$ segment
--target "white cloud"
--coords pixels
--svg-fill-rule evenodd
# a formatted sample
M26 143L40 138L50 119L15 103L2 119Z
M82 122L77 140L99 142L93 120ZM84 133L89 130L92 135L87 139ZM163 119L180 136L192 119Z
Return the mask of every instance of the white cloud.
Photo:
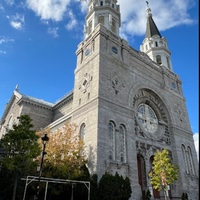
M2 48L6 47L6 43L14 42L14 39L12 39L2 36L0 36L0 44L1 48ZM4 55L8 53L4 50L0 49L0 55Z
M5 1L7 4L12 6L14 4L14 0L5 0Z
M67 6L69 5L70 1L71 0L27 0L27 5L29 9L33 10L36 14L44 20L49 20L60 21L62 20L66 10L67 10Z
M194 0L167 0L169 1L163 0L157 1L153 0L149 0L149 8L150 6L152 12L153 18L159 30L161 31L183 24L189 24L193 23L193 21L190 17L188 13L188 9L193 5L194 5ZM118 4L120 5L122 24L121 29L121 33L123 34L138 35L142 35L145 33L146 25L146 5L145 1L131 0L118 0Z
M190 24L195 22L190 18L188 10L193 6L194 6L195 0L158 0L160 1L153 0L149 0L149 5L152 11L153 18L159 30L162 31L179 25L186 24ZM43 20L51 20L59 22L63 20L64 16L66 16L70 19L66 27L69 31L78 25L77 16L71 11L74 6L80 5L80 9L82 13L87 14L87 6L89 1L79 0L26 0L27 7L33 11L38 16ZM146 27L146 5L145 1L131 0L118 0L118 4L120 5L121 17L122 25L120 30L120 34L123 38L127 39L130 34L131 36L138 35L144 35Z
M6 54L8 52L1 50L0 49L0 54Z
M80 2L81 3L81 7L79 8L81 8L81 12L84 13L86 13L88 7L87 4L88 6L87 0L75 0L76 2Z
M0 4L0 10L4 11L4 7Z
M24 25L25 22L24 15L18 14L18 13L15 15L11 16L7 16L7 17L9 21L11 26L16 29L19 30L21 30Z
M55 38L59 37L58 36L58 29L60 28L56 27L54 28L50 28L48 29L48 33L54 37Z
M196 133L193 135L195 147L197 154L198 162L199 160L199 133Z
M153 18L159 30L161 31L183 24L189 24L193 23L193 21L188 14L188 10L194 5L195 1L193 0L161 0L157 1L153 0L149 0L149 6L152 12ZM146 5L145 1L131 0L118 0L118 4L120 5L121 19L122 24L121 25L120 34L123 38L127 39L127 35L137 35L139 36L145 34L146 24ZM86 1L81 1L81 11L87 12L87 5ZM77 1L79 0L74 0Z
M0 36L0 44L11 42L14 42L14 40L9 38L7 38Z
M11 21L10 23L13 28L20 30L22 28L22 24L19 22L15 21Z
M70 10L68 14L69 14L70 21L66 26L67 30L71 30L78 24L76 19L72 11Z

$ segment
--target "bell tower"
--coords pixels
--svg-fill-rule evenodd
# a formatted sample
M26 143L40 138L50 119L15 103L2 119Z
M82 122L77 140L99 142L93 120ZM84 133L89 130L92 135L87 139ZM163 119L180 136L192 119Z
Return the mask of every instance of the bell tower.
M191 167L191 176L185 174L183 167L185 163L189 171L189 162L192 166L196 166L195 154L193 138L190 127L180 78L172 70L171 60L166 38L162 37L152 17L151 10L147 1L146 16L146 34L139 51L130 46L126 40L122 39L119 35L119 30L121 23L120 8L117 4L118 0L90 0L88 4L88 11L85 20L84 34L85 38L79 44L76 52L77 58L77 64L74 73L75 78L74 80L73 101L67 111L71 121L76 123L80 129L80 133L85 145L84 153L88 156L88 169L91 174L97 174L99 179L106 172L114 175L117 172L124 177L129 177L131 184L131 188L133 192L130 200L139 200L142 196L142 190L152 189L152 195L157 196L163 196L162 192L158 194L153 190L148 177L148 173L151 169L153 156L157 149L168 149L177 165L181 166L180 181L175 184L171 191L172 196L177 197L181 196L180 191L189 191L192 199L197 200L196 182L189 185L190 176L192 178L196 176L196 169ZM183 155L186 155L186 151L191 153L187 164L185 159L181 153L183 147ZM187 189L188 184L191 189ZM195 162L192 162L192 157Z
M166 38L162 37L152 17L151 8L150 10L149 4L147 1L146 15L147 19L146 26L146 35L144 40L143 41L141 47L140 45L140 50L148 55L152 60L160 65L164 66L172 71L172 67L170 55L171 55L171 52L169 51L167 42Z
M86 38L93 32L95 28L99 23L106 27L107 29L111 31L118 36L119 36L119 28L121 25L120 12L120 8L118 4L117 6L117 0L90 0L89 3L88 8L88 12L85 20L86 22L84 29L85 38Z

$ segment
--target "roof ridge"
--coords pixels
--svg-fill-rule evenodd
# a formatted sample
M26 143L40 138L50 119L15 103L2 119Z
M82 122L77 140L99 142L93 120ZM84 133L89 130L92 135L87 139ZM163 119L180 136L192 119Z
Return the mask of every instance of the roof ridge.
M53 107L52 106L55 104L50 102L49 102L42 99L37 98L23 94L21 94L22 96L22 98L28 99L36 102L41 103L45 105Z

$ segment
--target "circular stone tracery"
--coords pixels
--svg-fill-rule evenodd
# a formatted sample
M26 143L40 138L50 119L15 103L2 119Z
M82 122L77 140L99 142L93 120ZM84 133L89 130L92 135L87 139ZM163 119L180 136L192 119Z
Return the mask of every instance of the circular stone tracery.
M145 136L150 139L157 141L166 140L165 136L169 139L168 133L166 136L165 133L167 126L166 109L161 100L155 93L147 89L142 89L144 90L139 90L135 95L133 99L133 105L135 109L136 113L135 112L136 125L136 129L138 134L140 132L137 128L137 127L141 130L141 135Z
M138 120L140 124L144 129L146 131L150 133L153 133L157 131L158 127L158 120L156 115L152 108L149 105L145 104L140 104L137 111Z

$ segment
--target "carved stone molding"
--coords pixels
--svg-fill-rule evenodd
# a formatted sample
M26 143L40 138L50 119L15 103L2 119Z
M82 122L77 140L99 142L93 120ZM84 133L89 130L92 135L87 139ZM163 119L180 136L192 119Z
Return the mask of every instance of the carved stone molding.
M79 87L80 90L84 93L86 93L88 88L89 88L90 84L92 80L92 76L90 74L86 73L85 73L82 81L80 86Z
M108 80L110 80L111 86L114 90L116 95L117 94L121 91L121 90L125 88L125 85L122 79L118 77L120 76L116 75L118 74L114 72L115 73L111 74L110 75L108 78Z

